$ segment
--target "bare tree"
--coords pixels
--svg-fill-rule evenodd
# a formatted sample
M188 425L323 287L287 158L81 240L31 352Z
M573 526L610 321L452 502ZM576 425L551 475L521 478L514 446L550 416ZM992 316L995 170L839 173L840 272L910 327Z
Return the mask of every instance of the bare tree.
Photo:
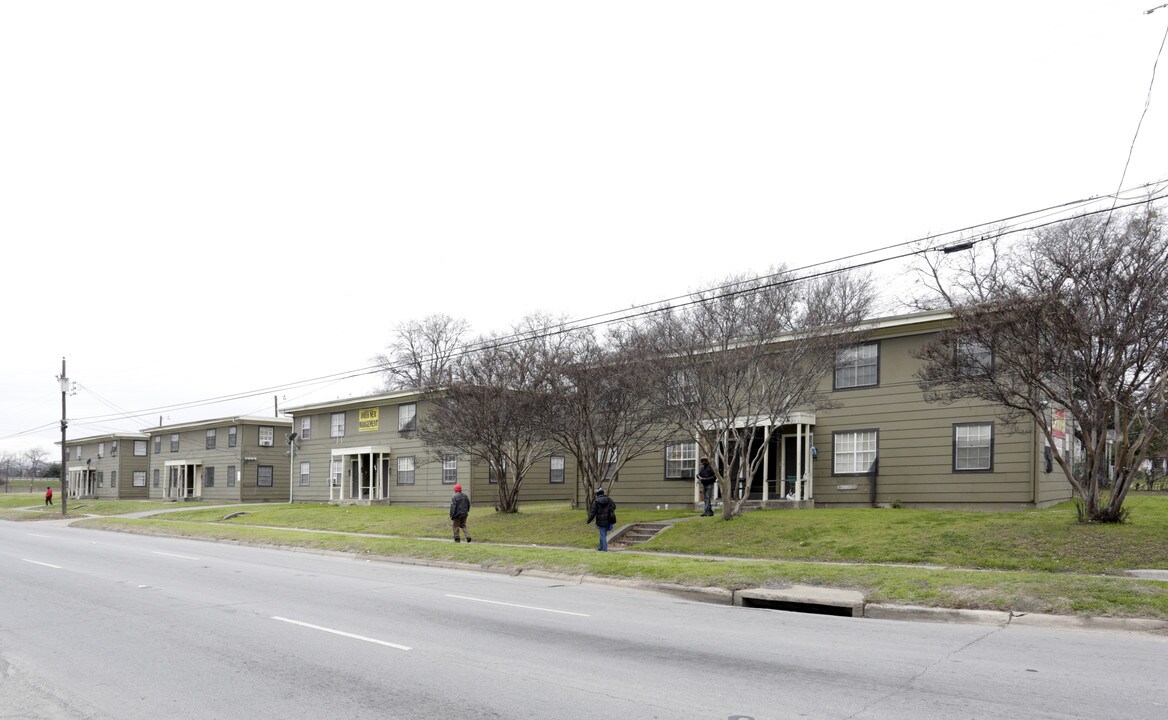
M374 361L380 365L384 374L384 389L389 390L408 388L426 389L442 386L450 380L453 361L463 349L464 341L471 328L467 321L436 313L421 320L413 320L401 323L394 328L395 338L387 348L390 352L375 356Z
M560 354L553 346L564 341L557 322L540 315L525 319L509 336L493 335L476 340L474 352L459 356L452 364L450 382L430 392L431 410L419 428L419 435L427 444L437 448L452 448L486 463L497 488L497 511L517 513L519 492L526 475L534 464L550 456L557 446L546 432L554 405L550 402L551 374L547 359Z
M43 448L33 448L23 452L24 469L30 479L39 477L47 462L48 454ZM33 489L30 484L30 491Z
M590 328L566 334L566 342L556 345L561 354L548 360L551 367L555 413L548 431L576 460L578 476L585 486L586 503L592 503L596 489L616 480L625 464L650 452L659 451L662 445L675 431L668 423L664 423L653 402L653 372L655 359L642 333L630 328L613 327L602 342Z
M1151 445L1164 430L1168 405L1165 401L1168 354L1168 250L1159 213L1150 205L1129 215L1075 219L1038 231L986 269L995 276L977 281L984 292L971 293L967 268L948 288L957 288L954 324L918 352L925 363L917 378L928 399L947 403L973 397L999 405L1010 423L1029 417L1042 432L1048 449L1077 496L1082 520L1119 523L1128 515L1122 504ZM1074 443L1057 438L1051 413L1069 413ZM1073 456L1068 447L1082 449Z
M814 409L829 406L819 389L822 380L834 370L837 352L859 340L855 329L875 298L868 277L834 272L815 278L781 277L781 267L765 278L733 278L716 288L696 293L691 304L656 315L651 321L660 356L657 391L659 412L671 420L677 432L696 437L701 455L712 459L723 499L723 517L727 520L741 512L748 495L736 489L736 479L752 477L764 459L770 432L796 409Z

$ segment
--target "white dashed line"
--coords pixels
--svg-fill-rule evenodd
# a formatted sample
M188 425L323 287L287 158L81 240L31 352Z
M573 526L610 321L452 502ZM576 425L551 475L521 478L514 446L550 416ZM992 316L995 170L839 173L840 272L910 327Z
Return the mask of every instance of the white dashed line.
M25 562L27 562L55 569L62 569L62 567L60 566L28 559L24 559Z
M198 560L201 558L190 556L182 555L163 552L155 551L151 551L155 554L170 557L192 560Z
M560 610L496 601L459 595L447 594L446 597L461 599L484 603L500 605L524 609L583 617L591 617L586 614Z
M385 641L345 632L308 623L277 616L272 616L271 619L336 635L393 648L407 651L412 649L410 647Z

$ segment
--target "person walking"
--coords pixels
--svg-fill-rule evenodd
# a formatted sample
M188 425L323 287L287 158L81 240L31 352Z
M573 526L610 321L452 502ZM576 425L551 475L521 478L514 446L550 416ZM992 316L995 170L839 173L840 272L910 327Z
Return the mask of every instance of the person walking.
M601 487L596 489L596 496L589 511L586 524L591 524L594 520L599 532L599 542L598 551L608 551L607 533L612 530L616 522L616 503L607 496L604 489Z
M47 506L53 506L53 491L50 485L49 487L46 487L45 497L44 504Z
M451 499L450 510L450 517L452 524L454 541L457 543L461 542L460 533L460 528L468 543L473 542L465 524L471 508L471 502L468 496L462 492L462 484L456 484L453 488L454 494Z
M707 458L700 458L700 466L697 476L697 480L701 483L705 506L701 516L713 516L713 511L712 507L714 487L716 483L716 475Z

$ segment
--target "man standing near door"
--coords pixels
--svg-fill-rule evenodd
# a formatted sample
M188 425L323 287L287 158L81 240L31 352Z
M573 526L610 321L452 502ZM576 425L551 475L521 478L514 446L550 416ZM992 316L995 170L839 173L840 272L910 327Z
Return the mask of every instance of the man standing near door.
M707 458L700 458L700 466L697 476L697 480L701 483L705 506L704 510L701 516L713 516L712 504L714 489L716 482L716 475Z

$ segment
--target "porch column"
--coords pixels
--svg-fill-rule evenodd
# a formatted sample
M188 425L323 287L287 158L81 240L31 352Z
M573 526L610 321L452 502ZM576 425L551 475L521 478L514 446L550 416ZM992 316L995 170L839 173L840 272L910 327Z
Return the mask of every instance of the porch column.
M803 458L803 423L799 422L796 425L797 432L796 453L796 500L802 500L804 488L803 483L804 479L802 456Z
M807 455L808 459L806 477L807 475L807 499L812 500L814 495L813 490L813 477L814 459L811 449L813 446L813 433L810 426L808 426L807 439Z
M764 429L763 471L762 500L764 504L768 501L769 495L769 448L771 437L772 425L767 425Z

